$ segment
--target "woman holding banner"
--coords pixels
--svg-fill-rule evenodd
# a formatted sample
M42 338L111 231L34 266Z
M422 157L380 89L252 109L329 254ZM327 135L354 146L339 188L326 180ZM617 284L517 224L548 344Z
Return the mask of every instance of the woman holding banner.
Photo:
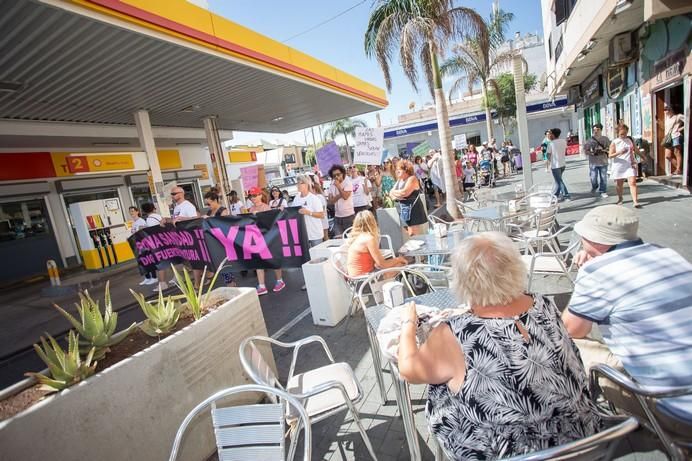
M258 213L272 210L270 206L263 201L263 195L262 190L258 187L251 187L248 191L249 200L253 203L249 210L250 213ZM258 295L264 295L268 293L268 291L265 285L265 271L262 269L257 269L258 285L256 289ZM276 269L274 270L276 281L272 292L279 292L284 289L286 285L282 279L282 269Z
M283 195L281 190L277 187L272 187L270 191L270 198L269 205L271 209L277 209L283 210L287 206L287 202Z
M221 196L219 195L218 190L214 187L204 195L204 201L208 208L205 218L212 217L222 217L231 215L230 211L226 207L222 206L220 200ZM235 276L229 268L225 267L220 272L220 274L227 286L234 287L236 286ZM213 277L212 273L207 273L207 279L211 280ZM238 203L237 194L236 194L235 198Z
M133 220L132 228L131 229L131 233L134 234L141 229L148 227L146 220L146 215L142 216L138 208L134 206L129 206L129 213ZM140 267L140 272L144 274L144 278L139 284L140 286L145 285L149 285L156 284L157 280L156 271L142 272Z
M205 216L208 217L214 217L227 216L230 214L228 209L226 207L222 206L220 200L221 198L216 188L212 188L211 190L204 195L204 200L208 210Z

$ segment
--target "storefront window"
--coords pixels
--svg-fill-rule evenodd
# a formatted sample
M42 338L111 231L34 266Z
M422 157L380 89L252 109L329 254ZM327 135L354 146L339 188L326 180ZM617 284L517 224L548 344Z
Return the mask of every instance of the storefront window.
M21 239L25 239L49 234L49 227L47 219L47 214L44 201L40 199L27 200L4 203L0 203L0 241L11 241Z

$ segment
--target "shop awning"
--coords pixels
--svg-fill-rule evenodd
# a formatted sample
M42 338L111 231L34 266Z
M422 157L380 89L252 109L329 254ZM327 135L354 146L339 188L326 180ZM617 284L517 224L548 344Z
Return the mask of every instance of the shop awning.
M204 116L217 115L219 129L250 131L287 132L345 117L357 115L385 107L388 103L382 90L293 49L182 0L155 2L140 0L96 0L52 1L0 0L0 89L0 119L134 125L133 113L140 109L148 109L153 126L201 128Z

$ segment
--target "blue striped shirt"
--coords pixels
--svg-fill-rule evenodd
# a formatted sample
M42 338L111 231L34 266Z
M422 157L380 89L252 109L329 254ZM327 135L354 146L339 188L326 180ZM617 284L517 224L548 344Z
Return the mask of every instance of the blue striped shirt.
M610 349L621 361L627 372L639 383L650 386L692 386L692 265L675 251L639 241L619 245L583 266L578 275L569 307L571 313L599 324L604 340ZM661 403L685 419L692 419L692 395L679 398L667 399Z

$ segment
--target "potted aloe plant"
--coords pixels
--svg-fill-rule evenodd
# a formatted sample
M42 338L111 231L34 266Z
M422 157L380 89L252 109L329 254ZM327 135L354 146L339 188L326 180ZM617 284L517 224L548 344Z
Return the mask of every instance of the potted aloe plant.
M121 333L117 333L117 315L113 310L107 293L103 311L86 292L80 299L77 317L63 313L75 330L69 334L67 350L63 350L50 336L35 347L47 364L49 370L31 378L38 384L48 385L55 391L38 403L0 423L0 461L24 459L96 459L104 461L130 459L167 459L176 430L187 412L206 397L221 389L250 382L242 370L238 355L239 343L248 336L268 334L255 289L249 288L219 288L212 291L194 288L187 272L175 273L183 294L149 301L139 294L133 293L147 319L138 325L130 325ZM209 421L202 418L193 428L189 438L195 442L185 444L181 459L203 460L213 453L215 446ZM136 341L140 334L150 339L154 344L94 374L96 356L100 356L99 363Z

